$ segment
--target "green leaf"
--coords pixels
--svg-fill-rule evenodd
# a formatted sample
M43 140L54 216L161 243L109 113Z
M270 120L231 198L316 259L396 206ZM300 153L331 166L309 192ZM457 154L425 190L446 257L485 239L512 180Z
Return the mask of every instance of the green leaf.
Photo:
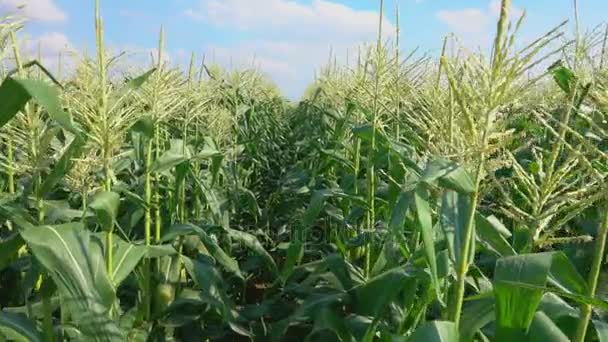
M42 336L38 330L37 330L35 322L28 319L25 315L5 312L0 310L0 337L4 336L15 342L43 342Z
M192 235L201 235L205 231L200 227L190 224L174 224L167 229L163 231L163 234L160 241L162 243L173 242L176 238L181 237Z
M218 244L216 240L209 235L206 231L199 227L189 224L177 224L170 227L168 232L169 236L174 237L177 231L184 235L193 234L198 235L210 254L216 261L230 272L242 279L243 278L237 261L227 254ZM166 241L166 238L161 240Z
M158 159L154 161L151 167L150 172L157 173L161 173L171 169L180 164L188 160L188 158L180 151L175 150L171 149L164 152Z
M564 67L561 63L556 65L552 65L549 69L552 74L555 81L558 85L565 93L570 94L571 92L572 84L576 81L576 77L573 71L566 67Z
M206 144L204 148L197 153L192 157L193 160L197 160L198 161L207 159L212 158L222 157L223 156L221 152L214 146Z
M465 169L461 166L451 161L443 159L437 159L432 161L428 164L421 177L421 181L430 185L438 182L442 187L456 191L460 193L467 194L473 193L475 190L475 186Z
M168 308L164 310L160 321L161 325L167 327L180 327L199 319L200 317L205 311L207 307L207 301L204 294L200 291L186 288L179 293L177 298L170 304Z
M441 210L441 225L447 240L451 258L457 266L462 258L462 251L466 237L465 234L466 226L470 209L470 200L468 196L451 190L446 190L443 195ZM470 249L470 253L466 260L469 264L473 258L475 249L473 244Z
M410 291L414 289L413 283L409 281L414 277L402 268L395 268L377 276L360 285L353 287L352 291L354 298L354 312L365 316L378 317L387 309L389 304L394 300L400 292L409 287Z
M21 234L35 257L46 270L56 285L62 300L75 324L88 340L97 341L125 341L115 322L110 319L109 311L115 300L114 289L107 274L102 249L103 243L92 237L89 231L85 229L82 223L74 223L65 225L51 226L41 226L22 229Z
M43 319L45 313L43 305L42 300L37 301L28 303L28 305L26 305L15 307L7 307L3 308L4 312L16 314L29 315L29 319ZM50 298L50 305L53 311L60 307L60 300L58 295L54 295L54 296ZM38 280L39 272L35 272L36 275L33 282L35 283ZM24 292L28 293L32 292L26 289ZM26 286L32 288L34 286Z
M0 242L0 271L9 265L12 259L16 257L19 250L25 243L25 242L19 233L15 233Z
M463 310L459 328L460 334L460 341L465 342L473 341L474 334L495 319L495 313L494 309L495 305L493 298L484 298L482 299L466 303Z
M494 290L496 306L497 339L512 340L524 337L527 330L532 322L534 315L543 295L543 290L515 286L514 284L528 284L542 287L546 284L551 266L553 253L538 253L506 257L499 259L496 264L494 280Z
M277 339L285 335L287 329L292 322L315 315L315 313L324 308L338 304L343 303L346 297L345 293L339 290L330 290L320 293L313 293L307 296L303 301L291 315L285 319L274 324L272 335Z
M146 246L146 252L145 256L150 259L159 258L167 256L171 256L177 254L177 252L173 246L169 245L153 245L149 246Z
M408 341L411 342L457 342L459 339L457 326L453 322L443 321L432 321L424 324L416 329Z
M376 137L380 137L381 133L378 128L373 127L371 124L363 124L353 127L352 130L353 134L357 137L363 140L367 141L371 141L372 135L375 129L376 133Z
M263 259L266 263L273 274L278 274L277 265L272 257L262 245L257 238L253 235L249 233L228 228L226 230L231 239L238 242L243 244L247 248L251 250Z
M123 280L127 278L136 267L147 252L146 246L141 246L126 242L117 236L114 236L113 241L114 245L113 252L113 267L112 269L113 273L111 278L115 287L117 287L121 284Z
M0 128L8 122L22 109L29 100L33 98L38 104L45 108L49 116L61 126L65 129L75 134L79 133L73 124L71 116L65 112L62 108L57 89L39 80L19 80L8 77L4 81L0 87Z
M401 191L396 203L393 207L391 217L389 224L390 231L396 234L400 234L403 228L404 223L407 215L407 212L411 204L412 200L412 193L407 191Z
M590 297L583 295L574 294L570 292L563 291L552 287L546 287L523 283L519 282L508 281L504 280L506 281L502 281L504 284L514 286L512 287L519 288L540 291L540 292L549 293L555 294L561 297L570 299L580 304L588 304L594 307L604 310L608 310L608 302L603 300Z
M414 199L415 210L418 224L421 232L427 264L428 264L431 274L431 278L438 296L440 299L439 293L440 287L437 270L436 254L434 244L435 244L434 237L434 231L432 221L432 215L429 200L429 195L427 190L421 183L416 189Z
M544 313L539 311L534 314L534 318L528 332L528 341L540 341L563 342L569 342L570 340L550 318Z
M550 282L562 290L570 292L574 294L584 295L588 293L587 288L587 284L576 268L565 254L562 251L553 253L552 264L550 272Z
M338 280L340 284L344 290L350 290L353 286L353 279L349 270L349 266L341 254L331 254L323 258L322 262L332 273Z
M597 320L593 320L593 322L599 342L608 342L608 323L601 321Z
M152 68L152 69L137 77L128 81L126 84L126 87L133 90L136 90L142 86L156 70L156 68Z
M193 260L182 255L184 265L188 273L194 280L201 292L201 299L219 312L225 322L227 322L231 329L237 333L245 336L252 337L251 332L240 326L235 312L234 305L224 290L224 281L216 268L209 264L198 260Z
M571 306L567 301L553 293L545 293L543 297L539 306L539 310L544 312L548 315L550 319L556 321L566 317L570 317L578 319L579 314L579 310Z
M150 115L144 115L132 125L131 130L141 134L145 137L149 139L154 136L155 127L155 123Z
M15 80L9 77L8 76L0 86L0 127L2 127L12 119L19 111L23 109L25 105L31 98L30 94Z
M43 196L50 193L58 182L65 177L65 176L71 169L74 164L74 159L79 157L83 152L86 141L87 140L77 135L73 140L54 166L50 174L46 176L39 190L40 195Z
M325 204L326 199L329 195L327 191L315 191L312 196L310 203L306 210L304 214L303 221L304 230L311 228L315 224L317 219L321 212Z
M101 225L105 231L111 231L117 216L120 202L120 195L116 193L112 192L103 191L96 194L91 202L89 206L95 213Z
M499 255L503 257L508 256L513 256L517 254L511 245L504 238L502 233L505 231L510 234L508 231L497 218L493 216L485 217L479 213L476 217L476 231L477 237L481 242L489 247Z
M336 310L333 310L327 307L322 307L313 313L314 319L314 328L311 335L317 332L326 330L333 331L340 339L340 341L346 342L353 341L353 338L348 328L345 323L344 319L337 314Z
M284 261L280 276L281 280L285 283L291 274L295 266L300 263L304 253L304 244L298 241L291 241L287 249L285 261Z

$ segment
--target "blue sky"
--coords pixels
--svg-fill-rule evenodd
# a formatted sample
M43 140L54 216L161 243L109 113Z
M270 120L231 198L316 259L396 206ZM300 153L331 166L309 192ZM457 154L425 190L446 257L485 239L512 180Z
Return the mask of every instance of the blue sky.
M354 58L357 46L364 42L374 41L377 32L378 0L121 0L102 0L102 12L106 29L106 43L111 47L128 51L144 60L157 46L159 26L165 25L167 37L166 53L173 63L186 64L192 51L226 67L248 65L255 65L270 76L289 97L296 98L313 79L315 71L328 60L330 47L343 63L348 55ZM442 37L453 31L468 47L489 46L494 30L499 0L397 0L401 13L402 46L405 51L418 47L423 51L435 55L440 48ZM94 0L0 0L0 14L7 14L20 5L27 5L20 13L28 18L29 22L24 32L33 46L40 40L45 60L54 60L59 51L65 49L94 49L94 31L93 24ZM525 9L527 16L521 36L523 41L531 40L564 20L573 17L572 0L513 0L514 12L519 13ZM585 28L589 29L608 20L608 0L579 0L580 16ZM386 0L385 31L388 40L395 28L395 0Z

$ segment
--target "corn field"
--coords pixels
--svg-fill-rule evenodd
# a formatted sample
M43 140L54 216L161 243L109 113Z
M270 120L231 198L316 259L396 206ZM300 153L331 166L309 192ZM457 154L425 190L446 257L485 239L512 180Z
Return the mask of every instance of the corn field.
M24 21L11 16L0 19L0 245L0 341L444 341L608 341L608 263L605 250L608 233L608 61L608 24L583 34L577 21L575 34L562 22L526 45L517 35L526 15L510 18L511 0L503 0L490 54L467 51L453 35L445 38L441 55L433 57L404 52L397 39L383 40L381 14L377 42L362 48L354 66L328 62L298 103L286 101L270 80L255 68L229 71L193 55L187 70L166 63L164 28L160 29L157 52L147 69L122 68L121 57L105 47L103 19L95 0L96 51L82 54L70 75L52 74L41 59L23 54L18 37Z

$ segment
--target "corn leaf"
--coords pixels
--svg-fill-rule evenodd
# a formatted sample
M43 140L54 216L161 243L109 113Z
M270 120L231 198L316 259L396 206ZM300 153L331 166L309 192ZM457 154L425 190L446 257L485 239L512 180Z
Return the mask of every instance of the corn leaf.
M120 202L120 195L116 193L112 192L103 191L95 195L89 206L95 213L101 225L105 231L111 231L117 216Z
M457 342L459 338L458 330L456 326L453 322L443 321L432 321L424 324L417 328L408 341L409 342Z
M546 341L565 342L569 342L570 340L560 329L545 313L541 312L536 312L528 333L528 341Z
M0 87L0 128L7 123L33 98L36 102L47 110L49 116L63 128L75 134L79 134L79 132L73 124L71 116L63 110L59 98L59 93L57 89L41 81L35 80L21 80L8 77L4 81Z
M0 270L2 270L9 265L12 259L16 257L19 250L25 243L25 242L19 233L15 233L0 241Z
M543 291L539 289L534 289L516 286L514 284L527 284L535 286L544 287L547 281L553 257L552 253L539 253L505 257L498 260L496 264L494 280L494 292L496 304L497 339L513 340L525 337L527 331L534 318L534 315L543 295Z
M109 311L115 300L114 289L107 274L103 255L102 242L92 237L80 222L65 225L51 226L42 226L24 229L20 232L36 258L46 270L55 283L63 302L76 326L90 341L125 341L115 322L110 319Z
M414 197L414 204L417 220L421 233L427 264L429 268L434 287L439 298L440 287L437 270L437 266L434 237L435 235L432 222L432 214L429 202L429 197L428 190L421 184L419 184L416 189Z
M4 337L16 342L41 342L43 341L41 333L37 329L35 322L28 319L25 315L0 311L0 337L4 336Z
M354 287L352 291L354 298L354 308L355 312L361 315L374 317L378 317L387 309L389 305L397 296L400 292L412 285L409 281L413 276L402 268L395 268L379 275L369 280L363 284Z

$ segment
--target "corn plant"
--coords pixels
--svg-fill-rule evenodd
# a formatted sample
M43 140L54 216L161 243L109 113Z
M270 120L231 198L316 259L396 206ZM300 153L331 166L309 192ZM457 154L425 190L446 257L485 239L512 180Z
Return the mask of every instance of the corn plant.
M398 24L393 40L385 39L382 13L387 3L379 1L378 39L358 50L355 63L338 64L335 50L298 104L284 99L276 86L256 68L224 69L193 53L185 71L166 60L164 26L160 31L157 49L147 70L125 64L124 54L106 48L99 0L95 2L96 54L80 53L72 73L60 66L59 78L44 68L45 61L24 54L20 38L21 20L11 17L0 20L0 167L0 339L21 341L230 340L272 341L321 339L331 341L506 341L518 340L603 341L606 335L607 305L605 254L608 225L605 192L608 95L606 27L599 27L585 35L576 14L576 39L567 38L565 22L520 49L517 36L526 15L510 23L510 0L503 0L490 56L465 50L456 36L446 36L438 57L405 50ZM395 22L399 23L400 3L396 1Z

